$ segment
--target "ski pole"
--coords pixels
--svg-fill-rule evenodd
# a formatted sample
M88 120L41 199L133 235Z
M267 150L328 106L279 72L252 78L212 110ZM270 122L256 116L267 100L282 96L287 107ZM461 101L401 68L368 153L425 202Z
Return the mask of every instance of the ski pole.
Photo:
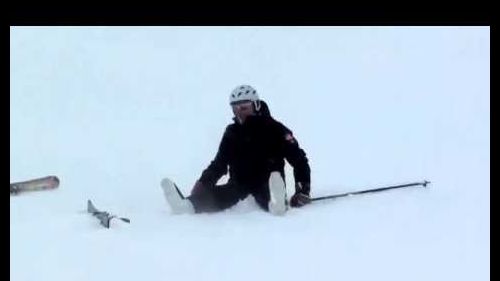
M351 195L355 195L367 193L371 193L383 191L393 189L408 187L415 186L420 186L427 187L427 186L430 182L426 180L422 182L417 182L405 184L390 186L372 189L350 192L339 194L324 196L313 198L311 198L311 201L316 201L328 199L332 199L349 196Z
M110 216L110 221L112 218L116 218L128 223L130 223L130 219L122 217L120 217L113 215L114 216Z

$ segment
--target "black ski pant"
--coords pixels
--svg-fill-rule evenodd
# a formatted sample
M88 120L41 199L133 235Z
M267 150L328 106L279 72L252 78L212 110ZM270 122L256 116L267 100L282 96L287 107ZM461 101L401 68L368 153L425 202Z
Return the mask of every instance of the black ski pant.
M255 199L258 205L264 210L268 211L268 204L270 196L269 191L269 187L267 183L258 185L241 185L233 182L229 182L225 185L205 186L203 190L186 198L192 202L196 213L209 212L217 212L231 207L238 203L241 200L245 199L248 195L252 195Z

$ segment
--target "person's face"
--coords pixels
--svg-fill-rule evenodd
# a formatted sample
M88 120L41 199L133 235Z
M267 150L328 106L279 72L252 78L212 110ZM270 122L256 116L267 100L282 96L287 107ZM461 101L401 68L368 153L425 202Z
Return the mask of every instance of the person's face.
M254 114L254 110L253 105L251 101L241 101L239 102L233 103L231 106L234 114L240 123L244 123L247 117Z

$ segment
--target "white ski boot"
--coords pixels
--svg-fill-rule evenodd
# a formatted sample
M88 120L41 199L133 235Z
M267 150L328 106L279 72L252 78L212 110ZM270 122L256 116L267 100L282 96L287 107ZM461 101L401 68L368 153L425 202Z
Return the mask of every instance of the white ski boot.
M180 192L177 188L174 182L167 178L166 178L161 181L161 186L163 190L166 199L172 209L172 213L177 214L191 214L195 213L194 207L189 199L184 199Z
M286 202L286 187L284 181L279 172L276 171L271 173L269 180L269 184L270 200L268 204L269 212L275 215L279 215L280 216L284 215L287 209Z

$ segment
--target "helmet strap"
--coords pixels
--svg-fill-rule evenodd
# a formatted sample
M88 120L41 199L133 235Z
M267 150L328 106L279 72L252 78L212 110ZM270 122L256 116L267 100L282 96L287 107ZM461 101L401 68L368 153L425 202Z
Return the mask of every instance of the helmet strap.
M261 105L261 104L260 100L258 100L254 101L255 112L256 111L260 111Z

